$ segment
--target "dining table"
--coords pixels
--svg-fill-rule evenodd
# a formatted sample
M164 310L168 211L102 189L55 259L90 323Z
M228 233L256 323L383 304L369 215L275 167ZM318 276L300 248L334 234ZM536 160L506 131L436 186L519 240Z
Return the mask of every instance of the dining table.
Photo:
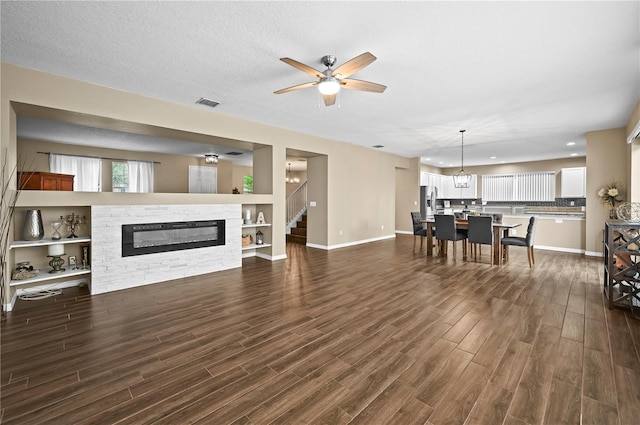
M501 264L501 255L502 255L500 239L504 236L508 236L509 230L521 226L521 223L498 221L492 221L493 237L493 255L492 264ZM426 225L427 250L427 256L433 256L433 231L435 224L435 218L429 216L425 219L420 220L420 222ZM468 229L468 220L460 219L455 220L457 230L458 229ZM507 250L509 246L505 246L504 249Z

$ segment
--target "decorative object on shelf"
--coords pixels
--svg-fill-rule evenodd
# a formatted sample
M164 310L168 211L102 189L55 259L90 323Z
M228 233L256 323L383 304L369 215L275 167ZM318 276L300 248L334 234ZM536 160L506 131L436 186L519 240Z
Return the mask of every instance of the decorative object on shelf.
M240 194L240 192L237 187L234 187L232 191L233 194Z
M53 244L48 246L48 253L47 257L52 258L48 264L53 268L48 273L58 273L66 270L62 268L65 262L61 257L65 255L64 250L64 244Z
M261 225L266 224L264 217L264 216L263 212L259 212L258 215L258 217L256 223L257 224Z
M621 220L630 221L640 221L640 202L625 202L617 207L616 212L617 218Z
M80 246L82 254L82 269L85 270L89 268L90 264L90 245L88 244L84 244Z
M470 184L471 179L471 175L464 171L464 132L467 130L460 130L462 142L461 147L461 170L453 176L454 182L454 186L457 188L468 188Z
M69 265L71 270L78 270L77 263L77 257L75 256L70 256L69 259Z
M86 218L84 215L82 218L74 213L70 214L65 217L61 216L61 219L66 225L70 231L68 238L77 238L76 232L82 224L86 223Z
M42 218L41 211L37 209L27 210L25 216L25 220L23 232L23 239L29 241L34 241L41 240L44 236L44 228Z
M623 202L622 193L622 184L614 181L599 190L598 190L597 194L603 204L608 204L610 208L609 211L609 219L617 219L618 217L616 209L616 204Z
M288 165L288 169L287 174L286 180L285 178L286 183L293 184L298 184L300 181L301 180L297 177L291 177L291 164L289 161Z
M263 245L264 243L264 234L259 229L256 233L256 245Z
M32 278L36 276L39 272L39 270L33 268L29 261L21 262L16 264L16 269L12 275L12 280L23 280Z
M247 225L252 224L251 214L251 210L249 209L248 208L245 212L244 219L244 224Z
M59 231L62 225L62 221L55 221L51 223L51 225L54 231L51 238L53 240L59 240L63 237Z
M242 235L242 246L244 247L249 246L252 242L252 236L250 235Z

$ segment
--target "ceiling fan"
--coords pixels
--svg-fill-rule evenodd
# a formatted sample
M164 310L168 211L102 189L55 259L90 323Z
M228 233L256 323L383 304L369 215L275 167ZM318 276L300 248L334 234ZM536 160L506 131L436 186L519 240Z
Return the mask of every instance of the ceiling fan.
M314 86L318 86L319 92L322 94L325 105L330 106L335 104L337 94L341 88L378 93L383 93L387 86L371 82L348 78L349 77L378 59L373 54L366 52L346 62L335 69L332 69L337 60L336 56L328 55L322 57L321 62L328 68L322 72L295 60L288 58L281 58L280 60L308 74L319 79L315 81L289 87L273 92L276 94L286 93L307 88Z

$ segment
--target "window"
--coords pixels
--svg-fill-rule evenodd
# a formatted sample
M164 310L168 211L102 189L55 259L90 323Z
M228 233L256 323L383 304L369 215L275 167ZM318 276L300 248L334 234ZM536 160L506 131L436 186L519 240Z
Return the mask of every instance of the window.
M52 173L56 173L74 175L74 191L78 191L101 192L101 159L99 158L54 154L50 154L49 160L50 169Z
M112 192L119 192L146 193L153 193L153 181L154 177L153 170L153 162L129 161L125 162L115 161L112 164Z
M243 179L243 193L253 193L253 176L244 176Z
M118 162L114 161L112 164L112 192L127 192L129 183L128 174L128 168L126 162Z
M555 171L549 172L535 172L495 175L482 175L482 201L555 201Z

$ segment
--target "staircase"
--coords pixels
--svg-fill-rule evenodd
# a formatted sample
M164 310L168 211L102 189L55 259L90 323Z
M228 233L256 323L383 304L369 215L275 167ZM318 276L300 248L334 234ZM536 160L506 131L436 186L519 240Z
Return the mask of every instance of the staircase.
M301 244L306 245L307 237L307 215L305 212L299 219L296 223L295 227L291 227L291 233L286 235L286 243L297 243Z

